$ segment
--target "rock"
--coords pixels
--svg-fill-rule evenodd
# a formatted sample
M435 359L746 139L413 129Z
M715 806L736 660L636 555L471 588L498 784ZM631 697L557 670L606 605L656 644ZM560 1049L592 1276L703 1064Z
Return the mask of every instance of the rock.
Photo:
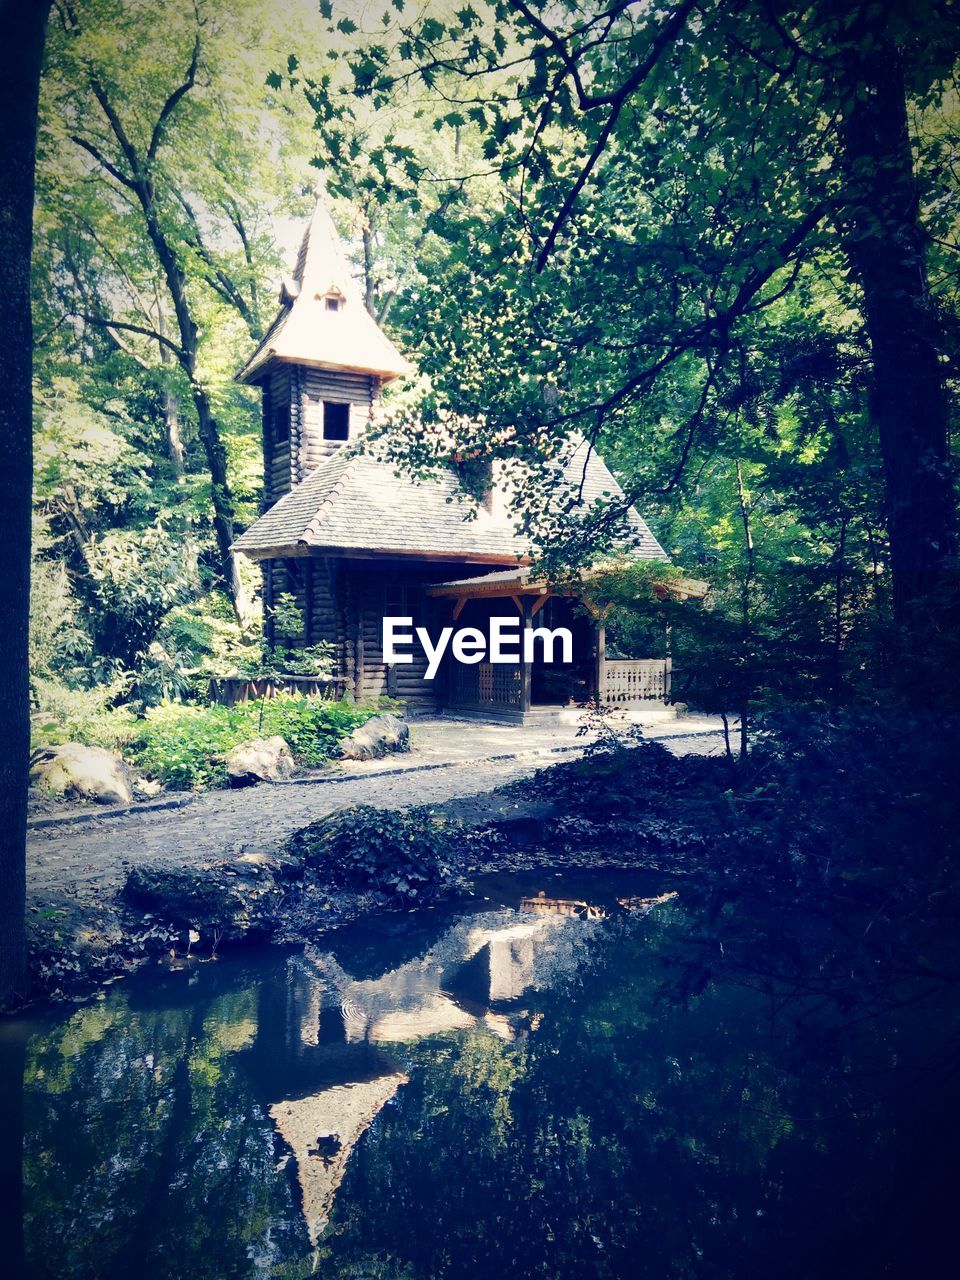
M42 749L35 754L31 763L30 780L48 793L70 798L91 800L105 804L128 804L132 803L131 772L119 754L104 748L75 743L68 743Z
M290 748L283 738L278 735L266 739L258 738L236 745L226 754L226 765L229 783L233 787L253 785L263 780L272 781L291 776L296 767Z
M132 787L137 800L148 800L156 797L162 792L162 784L158 781L147 779L142 777L138 777L133 780Z
M409 750L409 726L398 717L391 714L376 715L354 730L341 742L341 754L343 759L366 760L382 757L389 752Z
M162 921L185 931L196 931L200 949L214 949L219 943L269 937L275 928L277 910L285 892L267 859L216 862L201 868L172 867L164 864L143 864L130 870L123 892L127 901Z

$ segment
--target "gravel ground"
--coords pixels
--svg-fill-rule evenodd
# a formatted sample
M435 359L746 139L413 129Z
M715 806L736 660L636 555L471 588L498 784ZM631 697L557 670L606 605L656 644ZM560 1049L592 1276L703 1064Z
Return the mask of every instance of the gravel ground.
M361 803L390 808L436 803L485 792L572 756L580 747L573 728L536 730L432 722L414 726L413 750L406 755L340 771L333 770L291 783L203 794L182 808L136 810L112 817L98 809L90 821L60 823L31 830L28 848L28 893L32 902L65 893L80 901L110 894L121 886L132 864L156 860L182 866L195 865L213 857L276 849L293 831L341 807ZM663 740L674 752L712 754L723 749L714 722L677 720L650 726L649 736Z

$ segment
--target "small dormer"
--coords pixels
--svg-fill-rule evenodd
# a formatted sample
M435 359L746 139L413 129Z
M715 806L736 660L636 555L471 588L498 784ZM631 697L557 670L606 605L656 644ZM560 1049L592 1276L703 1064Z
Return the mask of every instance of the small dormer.
M302 480L314 467L365 431L384 383L409 371L408 364L369 314L350 271L337 232L321 198L303 237L293 275L283 278L280 289L280 313L237 379L263 388L264 496L267 507Z

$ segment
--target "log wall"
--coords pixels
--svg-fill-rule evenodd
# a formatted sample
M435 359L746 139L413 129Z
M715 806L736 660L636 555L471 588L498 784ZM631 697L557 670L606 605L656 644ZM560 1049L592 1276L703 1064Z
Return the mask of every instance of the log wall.
M299 446L300 416L298 405L299 368L293 366L276 365L264 386L263 394L264 484L264 510L268 509L298 481L299 475L295 473L294 463ZM275 416L277 409L290 408L289 434L286 440L277 440Z
M305 475L341 447L344 442L323 439L323 402L328 401L350 404L350 419L349 438L353 440L364 431L369 424L379 387L378 380L365 375L306 368L302 370L300 461L301 474Z
M324 401L350 404L349 439L354 440L368 427L379 392L379 381L366 375L321 370L291 365L276 365L263 386L262 413L264 470L263 511L267 509L346 442L323 439ZM289 409L289 431L287 440L277 439L276 414L278 409Z

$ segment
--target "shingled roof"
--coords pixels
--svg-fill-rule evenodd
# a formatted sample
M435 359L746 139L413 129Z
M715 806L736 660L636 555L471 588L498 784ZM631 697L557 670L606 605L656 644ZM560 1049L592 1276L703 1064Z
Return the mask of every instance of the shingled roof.
M321 196L305 232L293 276L281 288L281 310L253 355L237 375L237 380L254 384L261 380L274 360L370 374L386 381L410 372L411 367L369 314L345 258L337 231ZM337 310L328 308L328 299L339 302Z
M423 482L395 471L393 466L357 449L345 448L335 453L279 501L235 541L234 548L253 558L302 555L313 549L376 552L394 555L417 555L515 565L529 558L530 552L500 502L491 512L464 493L453 470ZM578 491L582 482L582 499L586 507L600 497L622 498L622 491L602 461L582 443L572 453L565 466L566 491ZM667 559L644 520L631 507L628 518L632 530L629 552L641 559Z

